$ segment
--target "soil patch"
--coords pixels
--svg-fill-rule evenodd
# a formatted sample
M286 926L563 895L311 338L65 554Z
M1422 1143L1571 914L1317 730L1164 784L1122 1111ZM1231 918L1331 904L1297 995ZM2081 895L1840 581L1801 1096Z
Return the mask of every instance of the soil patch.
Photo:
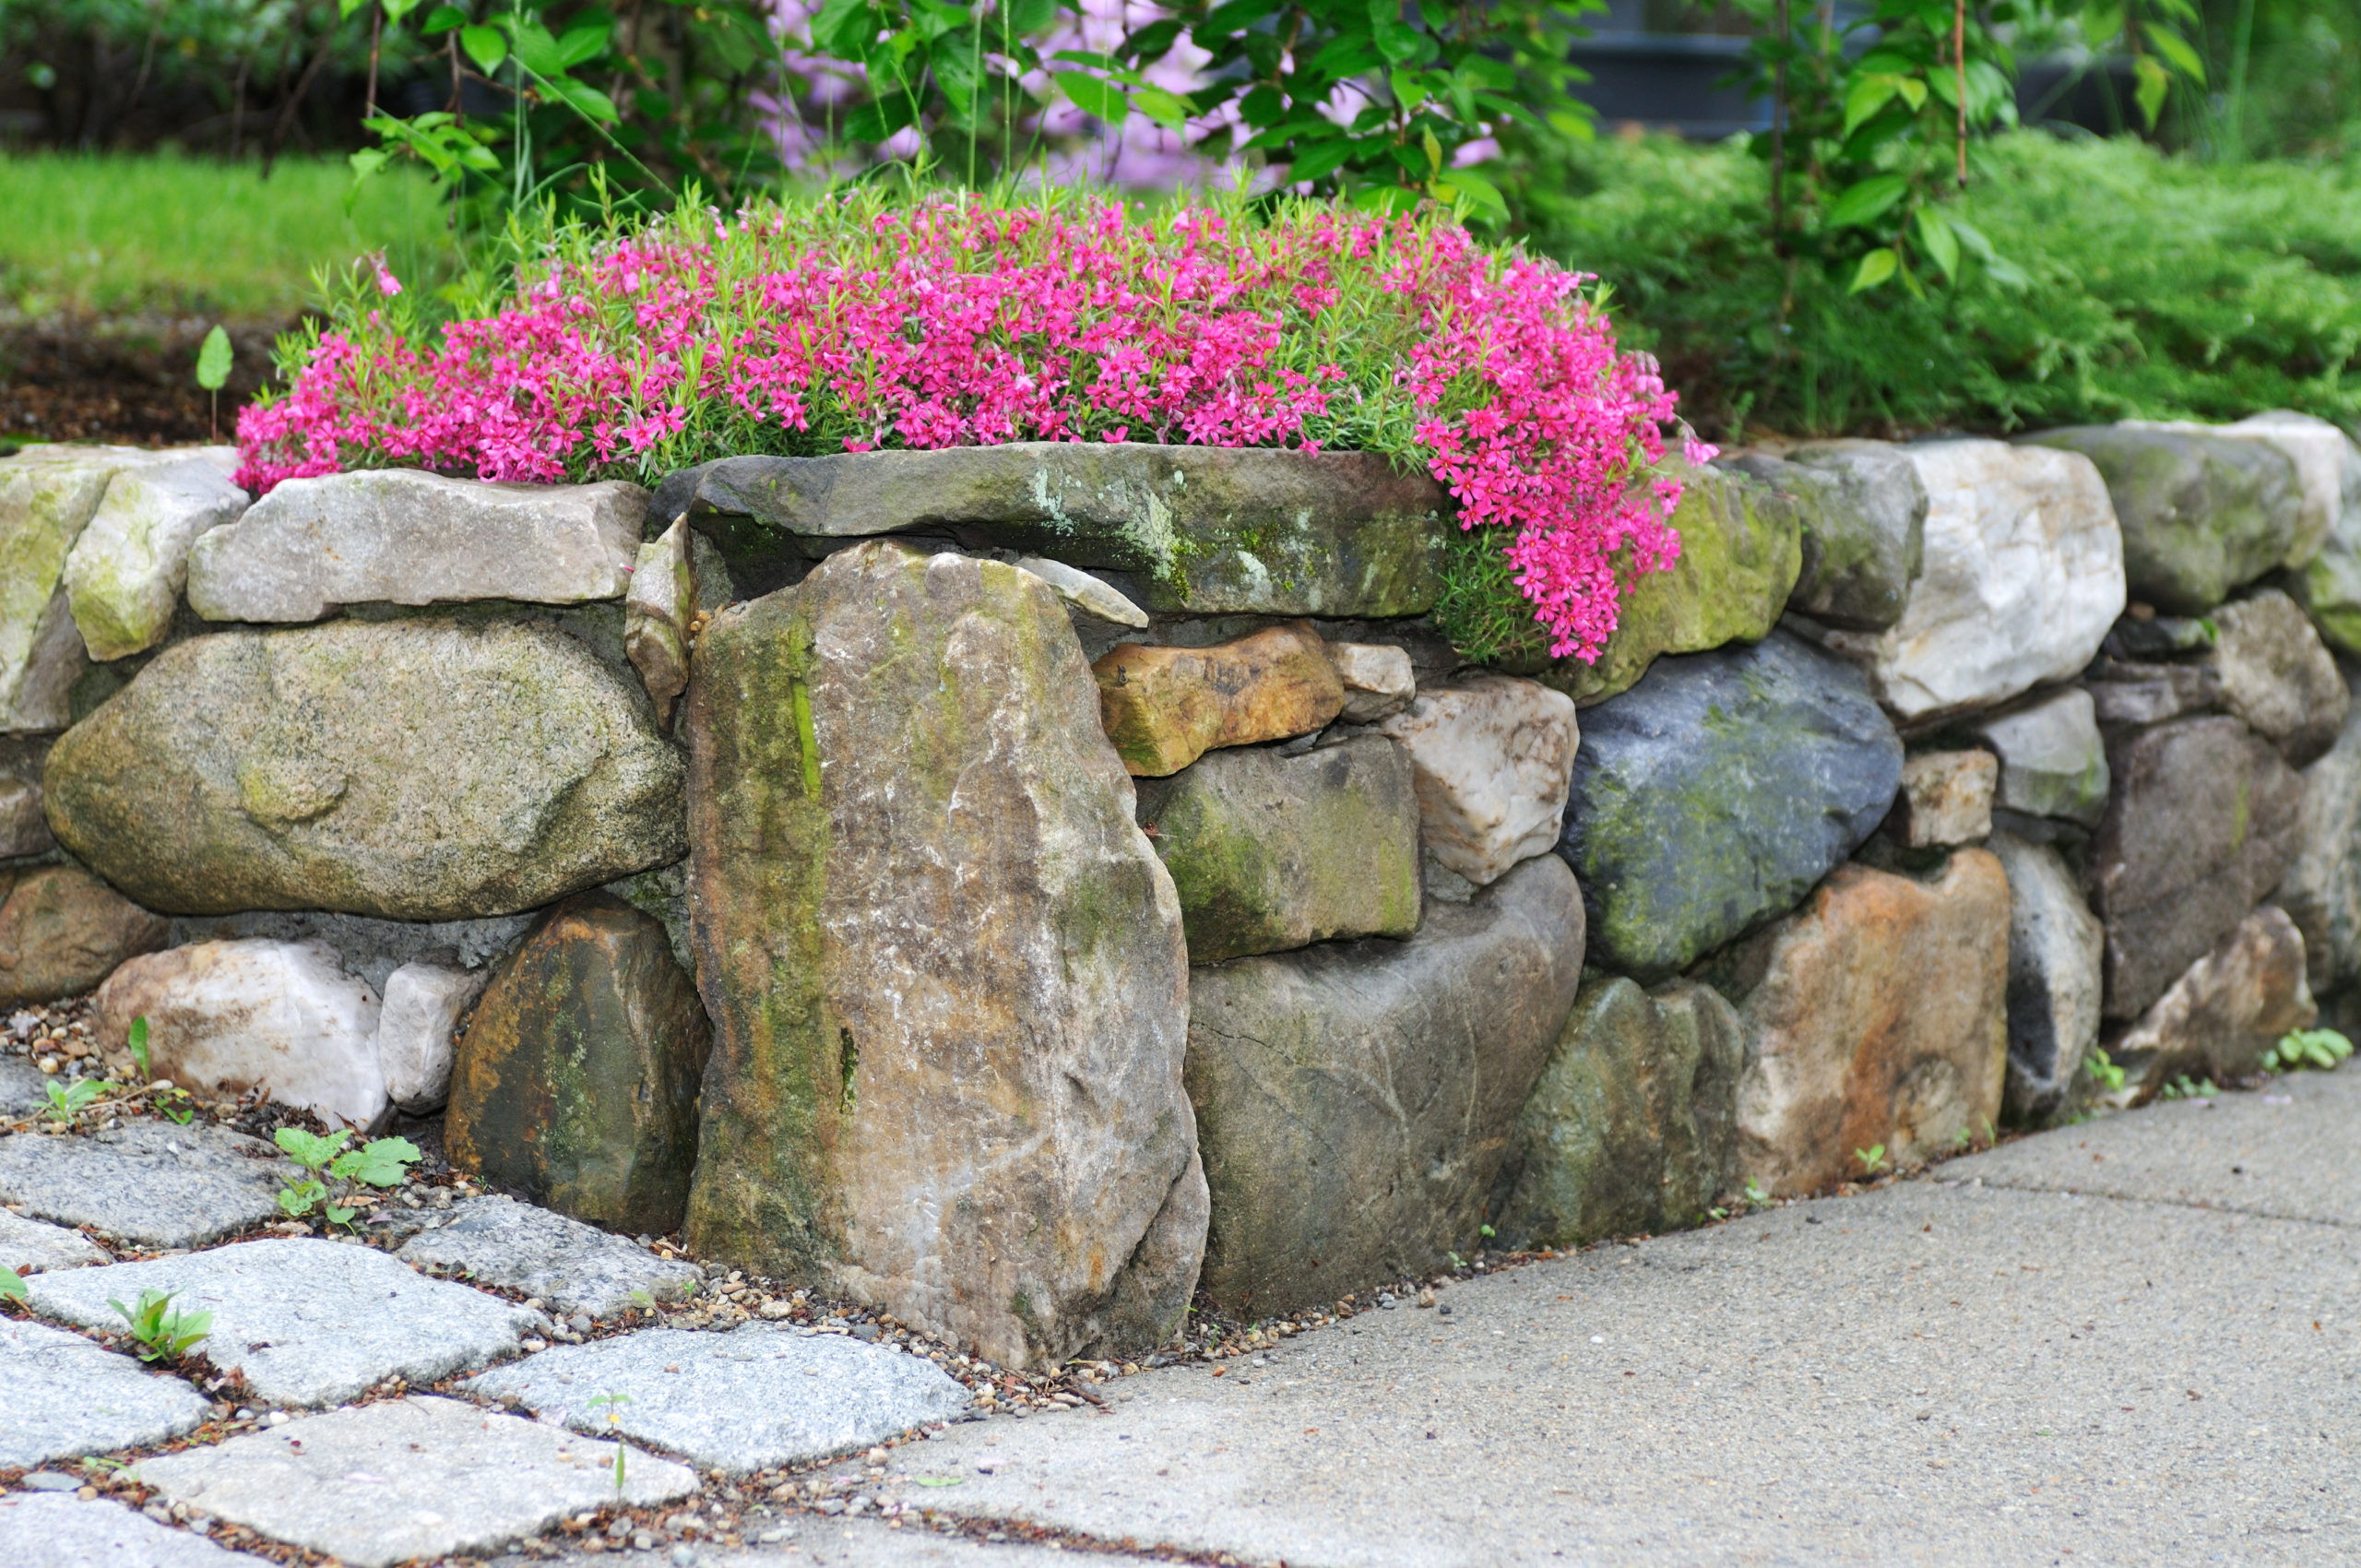
M159 314L112 319L0 316L0 453L37 442L92 442L150 446L208 442L213 435L211 398L195 384L197 351L213 320ZM233 344L233 371L219 399L220 439L231 439L237 410L254 397L268 376L273 339L291 322L225 323Z

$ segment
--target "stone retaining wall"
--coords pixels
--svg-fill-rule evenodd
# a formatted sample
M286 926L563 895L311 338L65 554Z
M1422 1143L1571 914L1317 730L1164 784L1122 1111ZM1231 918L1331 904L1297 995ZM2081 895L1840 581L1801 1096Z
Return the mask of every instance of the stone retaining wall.
M2223 428L2128 426L1901 446L1843 441L1742 452L1688 476L1679 563L1631 591L1622 627L1597 663L1465 669L1429 623L1451 509L1436 487L1366 456L1062 445L715 463L639 488L496 486L399 471L291 481L250 506L222 453L34 447L0 466L0 1004L97 991L102 1050L148 1017L155 1072L207 1095L255 1089L362 1126L443 1111L452 1156L495 1183L611 1229L684 1231L700 1254L865 1301L1013 1366L1165 1337L1201 1285L1222 1308L1259 1317L1335 1300L1478 1243L1562 1244L1691 1223L1745 1186L1804 1193L2193 1076L2249 1075L2278 1035L2361 999L2361 729L2341 659L2361 656L2361 452L2327 424L2278 414Z

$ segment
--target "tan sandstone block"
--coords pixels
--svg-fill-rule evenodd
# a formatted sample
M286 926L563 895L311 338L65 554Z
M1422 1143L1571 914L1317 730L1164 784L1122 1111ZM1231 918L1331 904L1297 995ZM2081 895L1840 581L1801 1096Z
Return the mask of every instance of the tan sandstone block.
M1345 688L1321 638L1306 625L1276 626L1217 647L1198 648L1118 644L1091 666L1099 688L1102 723L1130 775L1169 777L1215 748L1280 740L1321 730L1345 707Z

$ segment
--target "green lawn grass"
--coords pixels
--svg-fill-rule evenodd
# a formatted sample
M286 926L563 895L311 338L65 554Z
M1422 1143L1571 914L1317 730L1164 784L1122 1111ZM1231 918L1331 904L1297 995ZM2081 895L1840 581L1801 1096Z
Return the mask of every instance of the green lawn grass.
M0 224L0 305L36 318L65 315L118 315L152 311L198 314L235 320L285 320L311 301L314 271L382 249L403 279L427 280L440 274L448 253L441 208L427 180L411 170L394 171L365 184L348 215L352 175L341 160L281 160L266 182L254 162L232 165L167 155L33 154L0 156L0 191L6 192L9 218Z

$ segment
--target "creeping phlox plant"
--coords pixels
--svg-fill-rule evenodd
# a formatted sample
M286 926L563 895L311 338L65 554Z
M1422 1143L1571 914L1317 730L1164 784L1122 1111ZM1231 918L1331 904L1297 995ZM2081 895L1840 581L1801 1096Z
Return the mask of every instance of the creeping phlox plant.
M687 207L636 230L564 230L483 312L432 328L382 263L350 279L328 323L284 346L286 391L241 413L242 482L261 492L290 477L400 464L497 480L643 479L720 455L848 452L1054 440L1373 449L1430 469L1457 500L1463 528L1494 529L1554 656L1594 657L1617 621L1616 560L1628 545L1632 571L1660 570L1677 557L1677 480L1650 475L1676 402L1647 357L1623 353L1589 279L1546 261L1485 249L1448 218L1356 214L1309 202L1258 214L1240 200L1142 214L1067 193L1013 202L954 196L901 202L867 188L792 205L762 204L728 216Z

